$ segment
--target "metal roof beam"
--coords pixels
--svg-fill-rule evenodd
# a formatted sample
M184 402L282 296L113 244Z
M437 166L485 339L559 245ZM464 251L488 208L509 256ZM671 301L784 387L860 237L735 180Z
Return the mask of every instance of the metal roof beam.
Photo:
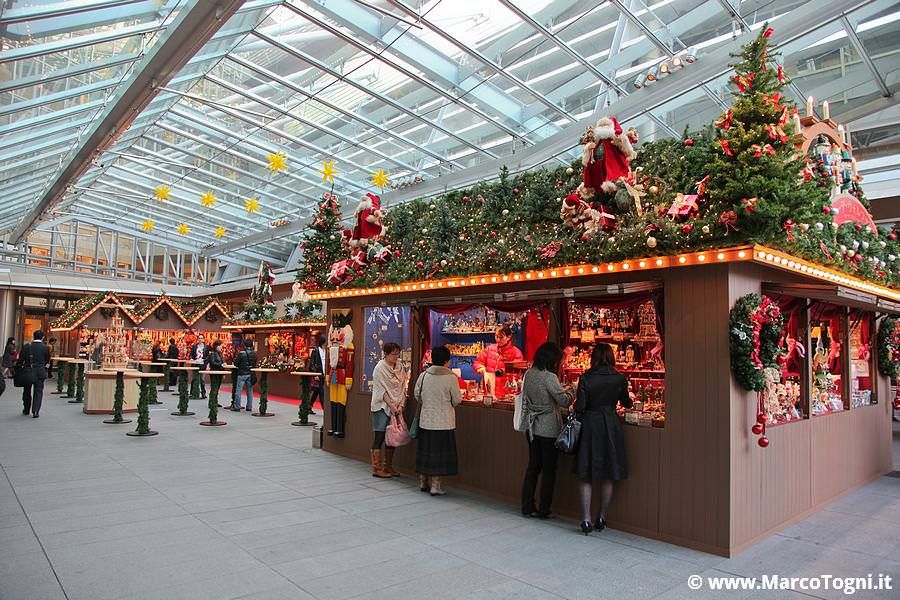
M160 34L160 38L147 52L126 82L121 85L110 103L63 166L44 194L11 235L14 242L20 242L47 208L61 199L69 182L75 180L85 172L93 156L109 147L156 95L158 86L165 85L215 33L242 4L244 0L199 0L181 9L171 25Z
M0 94L37 85L79 76L99 70L110 68L130 63L140 59L141 53L127 53L114 56L97 62L76 64L70 67L55 70L26 77L11 80L0 83Z
M0 116L4 116L73 98L110 88L116 87L120 84L116 78L100 81L55 93L44 96L40 96L27 100L10 104L0 107Z
M146 0L98 0L89 4L81 2L59 2L46 5L18 7L6 9L0 17L0 26L23 22L29 22L51 18L55 18L114 7L137 3Z
M886 83L884 78L878 70L872 59L846 15L841 16L841 22L846 33L851 43L870 72L883 97L891 97L892 93Z
M103 104L103 100L96 100L84 104L74 105L70 107L28 119L12 122L6 125L0 126L0 135L4 135L32 127L38 126L66 118L79 113L101 108Z

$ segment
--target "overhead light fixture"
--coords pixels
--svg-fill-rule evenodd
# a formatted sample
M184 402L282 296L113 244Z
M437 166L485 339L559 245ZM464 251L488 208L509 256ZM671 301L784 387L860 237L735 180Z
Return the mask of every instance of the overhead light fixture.
M684 64L683 59L679 56L675 56L672 60L672 70L678 70L682 68L683 68Z
M636 78L634 82L634 86L636 89L640 89L644 86L646 82L645 80L645 76L642 74Z
M667 77L671 72L672 67L670 63L667 61L660 64L658 70L658 77L661 79Z
M684 60L688 64L693 64L696 60L696 48L692 47L688 48L682 56Z
M658 78L658 69L654 66L649 69L646 76L646 84L649 85L655 82Z

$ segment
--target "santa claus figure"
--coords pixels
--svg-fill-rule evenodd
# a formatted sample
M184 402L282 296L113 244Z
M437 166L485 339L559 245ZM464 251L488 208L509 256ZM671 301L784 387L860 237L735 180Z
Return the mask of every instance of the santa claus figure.
M355 212L356 220L349 243L352 248L365 248L372 242L383 236L385 231L382 221L384 214L380 206L380 198L374 194L368 193L361 200Z
M596 125L592 129L584 144L583 165L583 181L586 188L604 192L610 194L616 192L616 181L627 176L630 168L629 162L636 157L630 136L625 134L616 119L608 117L604 117L599 119ZM636 139L636 131L632 136Z

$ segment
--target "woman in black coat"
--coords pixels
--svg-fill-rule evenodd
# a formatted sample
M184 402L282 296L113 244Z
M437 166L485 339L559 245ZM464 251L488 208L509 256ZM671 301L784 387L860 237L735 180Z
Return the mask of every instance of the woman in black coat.
M604 343L597 343L591 354L591 368L580 377L574 410L581 420L582 426L575 464L575 473L581 480L580 486L583 520L581 524L582 531L586 536L594 529L600 531L605 527L607 514L613 492L613 482L627 479L627 467L623 434L615 407L619 402L628 409L632 406L626 378L615 370L615 359L611 347ZM600 510L592 527L591 520L592 485L595 480L600 482Z

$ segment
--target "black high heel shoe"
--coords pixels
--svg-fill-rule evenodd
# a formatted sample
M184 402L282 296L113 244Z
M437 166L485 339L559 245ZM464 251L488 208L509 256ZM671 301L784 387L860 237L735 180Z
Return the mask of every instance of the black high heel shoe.
M582 533L585 535L589 535L593 530L592 524L588 521L583 521L580 525Z
M598 514L596 521L594 525L594 529L598 532L603 531L601 530L605 529L606 523L604 519L602 519Z

